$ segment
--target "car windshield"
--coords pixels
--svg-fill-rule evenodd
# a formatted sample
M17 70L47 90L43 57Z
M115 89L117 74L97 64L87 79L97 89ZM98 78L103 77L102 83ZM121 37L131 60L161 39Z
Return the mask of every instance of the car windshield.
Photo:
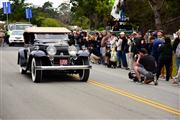
M43 42L56 42L64 40L68 40L68 35L66 34L36 34L35 36L36 40Z
M32 24L10 24L9 23L8 28L10 31L15 30L24 30L29 27L32 27Z
M12 35L23 35L24 31L14 31L13 30Z
M32 25L30 24L25 25L27 24L18 24L20 25L17 24L15 28L17 29L15 30L24 30L29 27L32 27Z

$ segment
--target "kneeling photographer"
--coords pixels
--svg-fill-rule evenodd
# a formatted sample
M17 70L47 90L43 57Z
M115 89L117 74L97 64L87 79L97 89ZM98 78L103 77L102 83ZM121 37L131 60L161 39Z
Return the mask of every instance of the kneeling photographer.
M133 65L134 71L136 75L136 77L138 81L138 82L142 82L143 80L142 81L141 76L142 74L145 78L144 83L147 84L153 81L154 79L154 75L152 74L156 72L156 63L155 58L151 55L149 55L146 49L142 48L143 49L140 49L137 55L136 60L135 60Z

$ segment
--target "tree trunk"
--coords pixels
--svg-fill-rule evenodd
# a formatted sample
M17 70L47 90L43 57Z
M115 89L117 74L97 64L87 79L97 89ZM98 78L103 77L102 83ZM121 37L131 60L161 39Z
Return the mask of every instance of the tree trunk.
M148 0L149 4L151 7L154 13L155 21L155 26L157 30L159 30L163 28L162 26L161 19L160 11L162 7L165 0Z
M153 10L154 11L155 23L156 29L158 30L162 29L162 25L161 20L160 10L155 10L157 9Z

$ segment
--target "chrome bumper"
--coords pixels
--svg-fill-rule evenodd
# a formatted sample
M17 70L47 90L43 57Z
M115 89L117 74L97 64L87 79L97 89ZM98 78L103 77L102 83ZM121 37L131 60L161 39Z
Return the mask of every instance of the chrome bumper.
M89 65L77 65L75 66L36 66L35 69L38 70L79 70L90 69L93 67Z

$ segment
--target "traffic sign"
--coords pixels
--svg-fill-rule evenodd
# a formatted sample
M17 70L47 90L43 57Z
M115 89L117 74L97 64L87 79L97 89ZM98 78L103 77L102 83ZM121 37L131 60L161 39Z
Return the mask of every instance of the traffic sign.
M28 19L32 18L32 9L31 8L26 8L25 10L27 20Z
M11 14L11 3L9 2L3 2L3 13L6 14Z

